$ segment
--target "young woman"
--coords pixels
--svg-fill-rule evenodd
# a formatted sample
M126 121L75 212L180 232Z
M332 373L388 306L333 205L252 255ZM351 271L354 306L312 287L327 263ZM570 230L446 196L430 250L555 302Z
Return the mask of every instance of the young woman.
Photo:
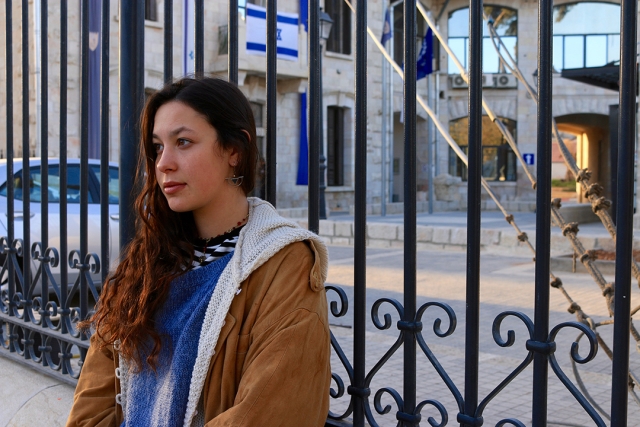
M74 398L67 426L323 426L328 412L330 376L330 343L324 285L327 269L327 248L314 234L279 216L269 202L247 197L254 184L258 156L254 118L249 103L240 90L231 83L211 78L182 78L149 97L141 122L141 155L143 162L137 176L145 182L135 204L138 212L136 235L124 251L120 264L107 281L94 316L83 325L94 330Z

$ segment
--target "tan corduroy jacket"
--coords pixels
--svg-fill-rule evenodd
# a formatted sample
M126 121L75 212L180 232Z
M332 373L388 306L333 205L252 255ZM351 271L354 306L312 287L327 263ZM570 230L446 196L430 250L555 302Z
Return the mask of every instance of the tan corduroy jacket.
M259 427L282 426L323 426L329 410L330 364L330 338L327 316L327 305L318 253L312 241L290 243L253 272L241 285L239 293L233 299L211 359L201 397L205 423L207 427L236 426ZM119 383L115 375L118 358L112 346L100 351L94 335L80 376L67 426L120 426L123 420L121 406L116 404L116 396L119 392Z

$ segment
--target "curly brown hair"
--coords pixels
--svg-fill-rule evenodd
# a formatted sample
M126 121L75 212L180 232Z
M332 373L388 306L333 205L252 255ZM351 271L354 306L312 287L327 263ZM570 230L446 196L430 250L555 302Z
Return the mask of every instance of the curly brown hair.
M118 342L120 353L139 370L146 364L155 370L161 347L161 337L154 324L154 316L167 298L170 282L185 271L183 266L192 265L194 248L190 242L197 234L192 212L175 212L171 210L156 180L155 165L157 155L152 139L155 115L160 107L170 101L179 101L201 113L215 129L222 149L235 148L240 154L236 173L244 177L241 187L246 195L253 189L258 155L254 117L249 102L237 86L224 80L202 77L184 78L166 85L148 99L141 116L140 126L141 132L140 161L137 173L137 182L143 182L141 191L134 202L137 215L135 236L124 249L118 267L107 279L94 315L79 325L86 330L92 326L102 341L102 346L113 345Z

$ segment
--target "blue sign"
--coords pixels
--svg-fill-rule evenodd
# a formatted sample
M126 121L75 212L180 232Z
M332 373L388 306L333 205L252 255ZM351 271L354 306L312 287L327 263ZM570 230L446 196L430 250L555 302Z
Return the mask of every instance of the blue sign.
M534 165L535 163L535 154L533 153L525 153L524 152L523 157L527 165Z

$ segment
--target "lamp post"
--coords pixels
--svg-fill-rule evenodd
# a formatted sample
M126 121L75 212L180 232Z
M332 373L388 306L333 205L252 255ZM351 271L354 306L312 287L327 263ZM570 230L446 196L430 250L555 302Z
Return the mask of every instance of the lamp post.
M320 122L319 149L319 219L327 219L327 214L325 196L326 183L325 179L326 163L326 158L324 154L323 111L323 93L322 70L322 46L326 43L329 38L333 21L329 15L320 8L319 16L320 34L319 42L320 46L319 50L320 54L318 59L319 67L319 85L320 109L319 118Z

